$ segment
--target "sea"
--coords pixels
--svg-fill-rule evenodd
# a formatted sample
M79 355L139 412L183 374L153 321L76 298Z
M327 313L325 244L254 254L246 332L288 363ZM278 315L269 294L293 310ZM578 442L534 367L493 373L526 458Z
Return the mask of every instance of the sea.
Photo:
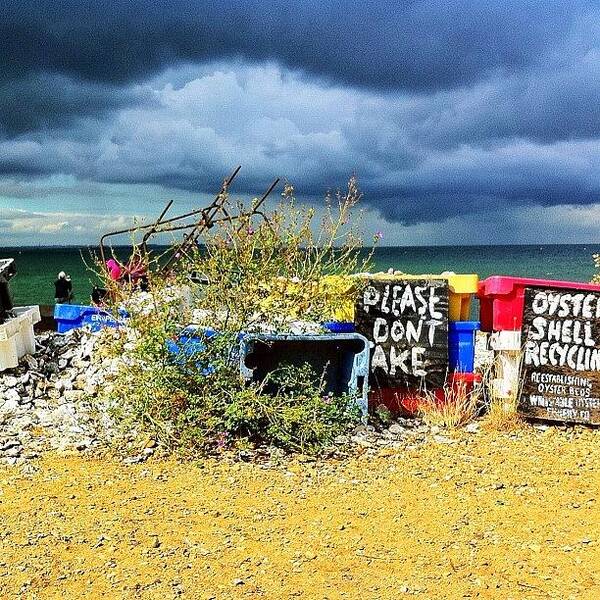
M533 245L378 247L373 255L371 271L384 271L390 268L413 274L453 271L457 273L477 273L481 279L493 275L506 275L586 282L590 281L595 272L592 256L600 253L600 245ZM72 277L76 303L87 304L93 284L98 281L95 271L97 250L92 248L58 247L0 248L0 258L14 258L17 272L10 285L15 305L53 304L54 282L59 271L64 271ZM114 254L123 259L128 255L127 248L117 248Z

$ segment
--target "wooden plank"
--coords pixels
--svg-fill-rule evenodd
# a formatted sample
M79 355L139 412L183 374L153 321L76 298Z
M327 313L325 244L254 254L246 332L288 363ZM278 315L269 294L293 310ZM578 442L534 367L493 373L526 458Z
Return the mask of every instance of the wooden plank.
M518 409L524 416L555 421L594 424L600 424L600 292L571 289L526 288L522 332L524 347L522 378L522 387Z
M448 368L448 285L446 280L416 279L407 280L391 279L370 279L357 300L355 314L356 330L370 340L371 350L369 383L372 389L398 388L443 387Z

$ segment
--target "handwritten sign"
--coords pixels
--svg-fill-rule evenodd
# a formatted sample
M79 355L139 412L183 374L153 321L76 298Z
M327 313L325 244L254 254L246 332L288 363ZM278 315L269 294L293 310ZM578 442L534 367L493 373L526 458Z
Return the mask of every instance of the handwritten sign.
M525 290L522 335L524 340L523 379L519 409L526 416L551 420L595 424L600 424L600 292L553 289L529 288Z
M369 382L372 388L401 387L406 389L428 385L435 387L443 387L448 367L448 287L446 280L395 280L371 279L364 289L356 303L356 330L371 341L371 358Z

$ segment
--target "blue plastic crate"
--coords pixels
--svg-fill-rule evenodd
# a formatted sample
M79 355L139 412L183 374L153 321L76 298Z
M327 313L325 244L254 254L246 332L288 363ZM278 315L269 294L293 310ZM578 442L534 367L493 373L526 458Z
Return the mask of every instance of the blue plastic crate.
M54 311L54 318L57 324L57 331L60 333L65 333L73 329L79 328L87 326L93 331L97 331L105 327L111 327L115 328L123 325L128 315L126 311L120 309L118 320L112 312L99 308L100 307L66 304L56 304Z
M209 364L205 366L200 360L194 360L201 355L206 347L206 342L220 333L211 328L190 325L182 330L175 339L167 341L167 349L173 355L173 359L176 364L185 365L194 362L197 369L205 375L215 372L214 366ZM237 364L239 357L239 343L245 334L241 333L237 335L236 343L232 343L229 352L228 360L233 364Z
M356 331L354 322L336 321L328 321L323 323L323 326L331 332L334 333L353 333Z
M448 334L449 338L449 367L450 371L466 373L471 373L474 371L475 343L476 333L480 328L480 321L458 321L456 322L449 322Z
M240 345L240 373L249 381L263 382L269 374L285 365L301 366L308 363L316 373L323 376L325 387L324 392L339 395L345 393L356 394L363 415L367 415L368 401L369 341L363 336L357 333L319 335L249 334L242 337ZM265 388L265 393L275 393L268 384Z
M205 346L204 341L212 337L218 333L210 328L198 328L194 326L189 326L181 331L177 339L169 343L169 348L175 353L182 352L187 355L194 355L204 350Z
M185 364L191 361L205 350L206 346L205 342L218 333L214 330L209 328L201 329L191 326L182 330L177 339L167 341L167 349L173 356L173 360L178 364ZM200 370L204 375L214 372L214 367L211 365L204 366L200 361L196 361L196 368Z

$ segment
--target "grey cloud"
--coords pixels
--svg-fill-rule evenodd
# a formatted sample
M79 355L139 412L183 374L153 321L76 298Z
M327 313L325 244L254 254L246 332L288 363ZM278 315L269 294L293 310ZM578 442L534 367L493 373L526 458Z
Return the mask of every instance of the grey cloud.
M326 188L342 186L351 172L358 173L368 203L388 219L405 223L437 222L467 213L483 213L500 203L508 206L590 204L599 201L600 135L595 108L585 112L585 105L600 94L593 60L553 74L545 68L533 74L491 79L468 88L434 94L384 94L323 84L271 64L221 63L204 67L190 79L190 67L183 68L177 76L145 83L150 100L116 110L84 129L72 126L50 132L34 132L0 142L0 172L15 175L65 173L86 181L157 185L200 193L212 191L238 162L244 166L234 189L241 193L259 193L275 175L289 178L305 196L321 197ZM548 106L575 107L561 121ZM179 78L177 87L168 82Z
M551 143L559 140L593 138L600 135L600 50L589 52L585 59L556 71L542 68L533 72L502 78L492 78L468 89L432 95L413 106L409 103L400 115L410 121L413 134L432 148L446 148L462 144L494 143L501 139L520 138L545 143Z

